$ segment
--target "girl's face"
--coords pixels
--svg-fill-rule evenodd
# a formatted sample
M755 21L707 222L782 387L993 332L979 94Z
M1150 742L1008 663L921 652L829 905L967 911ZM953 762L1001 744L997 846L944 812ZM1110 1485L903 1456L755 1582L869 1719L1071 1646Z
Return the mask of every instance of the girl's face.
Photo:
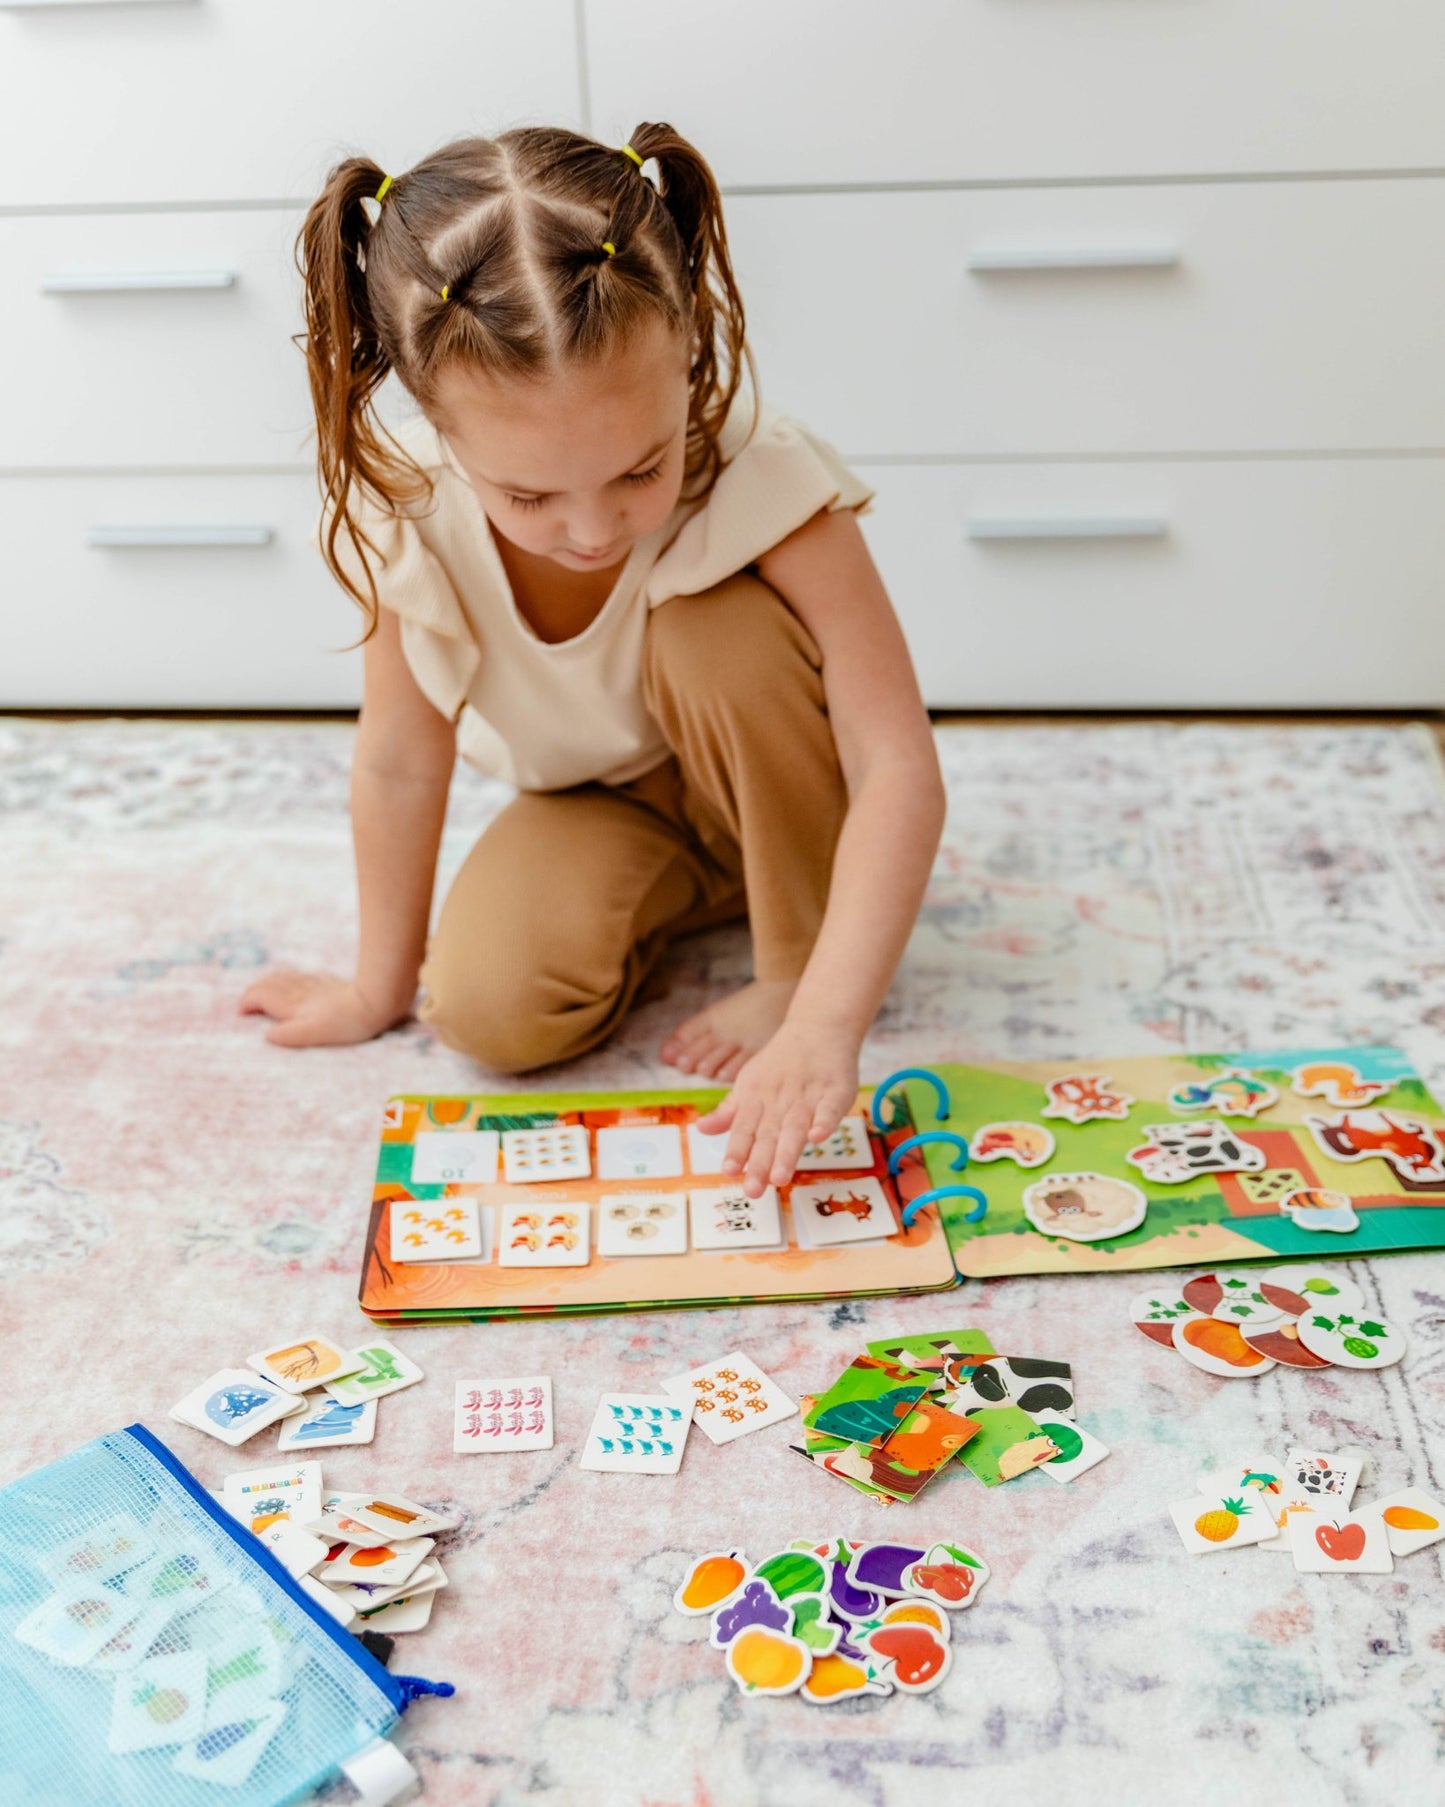
M578 572L618 565L636 542L662 525L677 503L683 479L689 401L687 348L681 336L656 319L615 354L539 378L499 378L459 367L443 374L432 413L496 530L519 548Z

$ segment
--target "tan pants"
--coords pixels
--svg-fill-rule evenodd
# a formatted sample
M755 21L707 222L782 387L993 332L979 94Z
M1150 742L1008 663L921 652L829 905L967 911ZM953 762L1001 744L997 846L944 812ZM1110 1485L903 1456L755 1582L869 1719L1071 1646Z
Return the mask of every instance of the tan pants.
M752 925L755 976L774 980L801 974L821 923L847 798L825 704L819 651L807 631L772 589L754 576L740 575L700 595L677 598L652 612L644 645L644 695L673 756L630 784L520 794L497 816L470 853L443 904L422 974L422 1018L446 1043L498 1071L520 1071L568 1059L600 1043L616 1028L670 939L747 913Z

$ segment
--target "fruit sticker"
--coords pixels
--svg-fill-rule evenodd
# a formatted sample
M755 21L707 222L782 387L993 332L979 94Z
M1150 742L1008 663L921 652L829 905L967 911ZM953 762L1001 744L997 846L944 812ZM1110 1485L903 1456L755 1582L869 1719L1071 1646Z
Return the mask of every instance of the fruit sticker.
M1206 1174L1261 1171L1266 1165L1265 1153L1217 1120L1142 1126L1146 1141L1126 1154L1125 1159L1153 1184L1168 1185L1182 1184Z
M902 1599L886 1608L882 1616L882 1624L915 1623L927 1626L944 1642L950 1642L952 1635L952 1622L948 1613L933 1603L919 1599Z
M201 1733L205 1720L208 1663L204 1652L189 1651L148 1659L118 1678L113 1699L107 1747L119 1755L184 1742Z
M688 1616L709 1615L734 1599L750 1573L749 1565L742 1551L734 1549L726 1552L713 1552L696 1558L674 1596L674 1607Z
M805 1679L799 1691L804 1699L820 1705L868 1694L885 1695L892 1691L887 1685L871 1678L868 1668L864 1664L837 1653L814 1656L811 1672Z
M1445 1538L1445 1505L1417 1488L1408 1488L1373 1502L1359 1512L1362 1519L1377 1514L1384 1526L1388 1545L1393 1555L1404 1556Z
M812 1654L806 1645L780 1631L754 1624L742 1631L727 1644L726 1667L743 1694L784 1695L798 1691L809 1677L813 1664Z
M817 1592L825 1587L828 1579L823 1562L810 1552L787 1551L768 1557L758 1564L754 1573L757 1580L767 1583L780 1601L787 1601L792 1595Z
M1320 1188L1304 1188L1292 1191L1279 1201L1279 1211L1298 1228L1310 1232L1350 1233L1359 1228L1359 1219L1349 1195L1332 1189Z
M1315 1573L1347 1572L1384 1573L1392 1571L1394 1564L1383 1521L1378 1515L1336 1516L1321 1514L1292 1516L1289 1523L1289 1541L1297 1571Z
M970 1159L980 1165L1008 1159L1021 1168L1030 1169L1043 1166L1055 1152L1056 1143L1053 1133L1042 1125L1021 1121L991 1123L981 1126L969 1142Z
M898 1691L914 1694L928 1693L941 1684L951 1665L952 1649L931 1626L914 1623L893 1623L867 1632L860 1641L864 1650L885 1662L884 1676Z
M1377 1158L1383 1159L1400 1179L1419 1186L1445 1185L1445 1155L1436 1132L1418 1119L1382 1109L1345 1112L1331 1119L1308 1115L1304 1119L1324 1156L1343 1163L1354 1163Z
M1297 1326L1300 1341L1313 1354L1336 1365L1359 1369L1380 1368L1398 1363L1406 1352L1406 1340L1403 1332L1383 1318L1367 1314L1339 1313L1334 1316L1311 1313L1299 1318Z
M1254 1377L1270 1371L1275 1364L1247 1343L1238 1327L1210 1317L1201 1317L1176 1321L1173 1328L1174 1347L1192 1364L1205 1372L1228 1378Z
M968 1547L949 1543L934 1544L927 1552L923 1560L906 1573L909 1592L935 1601L947 1611L963 1610L974 1603L990 1572L982 1557Z
M1202 1081L1181 1086L1171 1092L1168 1101L1171 1108L1181 1112L1212 1110L1222 1117L1254 1118L1278 1100L1278 1090L1246 1069L1229 1068Z
M1364 1080L1357 1067L1349 1063L1328 1061L1307 1063L1295 1068L1291 1075L1291 1088L1296 1095L1307 1098L1321 1098L1334 1109L1367 1106L1393 1089L1389 1083Z
M1275 1519L1270 1499L1257 1490L1241 1488L1231 1495L1217 1498L1199 1497L1171 1504L1170 1515L1187 1550L1200 1554L1261 1542L1275 1533Z
M752 1578L747 1581L734 1599L717 1610L713 1616L709 1639L714 1648L726 1648L749 1627L761 1627L784 1633L791 1632L793 1620L792 1610L781 1603L768 1581Z
M1030 1224L1042 1233L1083 1243L1123 1236L1143 1223L1149 1205L1145 1194L1132 1183L1094 1172L1051 1175L1026 1187L1022 1196L1023 1211Z
M1135 1099L1114 1087L1107 1074L1065 1075L1049 1082L1046 1087L1047 1100L1042 1112L1043 1116L1066 1120L1077 1125L1097 1120L1126 1121Z

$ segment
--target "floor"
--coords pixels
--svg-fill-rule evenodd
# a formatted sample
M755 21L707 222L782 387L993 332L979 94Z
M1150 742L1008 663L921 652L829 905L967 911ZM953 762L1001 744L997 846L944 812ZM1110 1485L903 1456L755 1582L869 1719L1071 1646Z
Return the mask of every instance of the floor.
M396 1337L429 1378L383 1405L377 1443L325 1464L334 1484L391 1483L464 1515L434 1623L402 1647L405 1668L457 1682L456 1700L420 1702L401 1729L434 1807L577 1802L592 1807L900 1807L973 1788L1044 1791L1056 1803L1218 1800L1244 1791L1326 1807L1428 1797L1439 1749L1444 1624L1438 1551L1390 1577L1303 1577L1261 1552L1194 1561L1181 1552L1165 1514L1206 1460L1291 1438L1366 1448L1378 1489L1445 1482L1445 1294L1438 1255L1357 1263L1371 1305L1406 1323L1413 1353L1405 1369L1323 1379L1279 1371L1246 1386L1190 1374L1128 1327L1123 1276L970 1285L944 1307L918 1300L409 1330ZM5 1339L37 1381L11 1396L0 1480L140 1417L212 1486L236 1462L225 1449L167 1419L175 1398L264 1339L315 1328L360 1335L353 1291L380 1104L394 1090L484 1089L487 1080L413 1024L363 1048L293 1055L269 1048L234 1004L249 976L273 962L342 966L352 937L344 724L0 722L0 1250L6 1258ZM1171 1048L1393 1040L1445 1089L1445 787L1433 732L1392 723L940 725L952 807L946 843L904 968L864 1052L867 1079L908 1059L1095 1056ZM994 1579L961 1624L958 1667L938 1694L835 1706L741 1699L668 1599L688 1552L875 1530L877 1512L789 1454L786 1426L690 1454L676 1481L580 1473L575 1450L600 1391L641 1386L740 1346L794 1394L830 1377L868 1337L945 1323L984 1325L997 1343L1074 1360L1082 1417L1116 1453L1070 1489L1034 1476L989 1493L959 1474L907 1509L910 1533L962 1537L987 1554ZM667 1023L746 973L746 937L730 929L684 944L669 965L670 994L642 1008L611 1047L544 1084L616 1088L660 1081L654 1046ZM485 1373L550 1373L557 1394L558 1448L503 1461L450 1454L451 1383ZM442 863L452 869L503 793L467 778L455 794Z

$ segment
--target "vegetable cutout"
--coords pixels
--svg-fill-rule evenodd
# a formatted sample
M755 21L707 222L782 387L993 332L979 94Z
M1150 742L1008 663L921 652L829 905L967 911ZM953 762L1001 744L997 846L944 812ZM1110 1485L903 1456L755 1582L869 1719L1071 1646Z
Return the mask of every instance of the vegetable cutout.
M1440 1520L1423 1511L1405 1506L1391 1506L1385 1508L1381 1516L1387 1526L1403 1531L1430 1531L1440 1528Z
M831 1653L837 1648L842 1636L842 1627L827 1618L827 1606L822 1594L805 1594L790 1597L788 1604L793 1616L792 1635L810 1649L815 1659Z

